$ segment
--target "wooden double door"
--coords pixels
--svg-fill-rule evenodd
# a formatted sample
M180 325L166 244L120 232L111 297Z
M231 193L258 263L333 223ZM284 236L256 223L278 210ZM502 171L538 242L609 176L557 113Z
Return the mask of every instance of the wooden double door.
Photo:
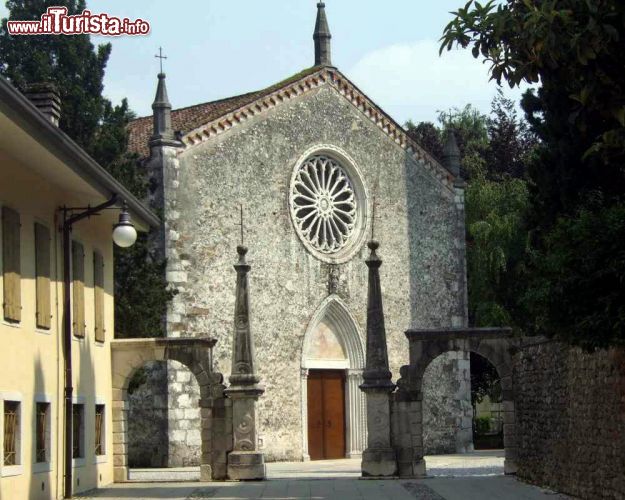
M345 458L345 372L336 370L309 370L307 385L308 417L308 450L311 460L336 459Z

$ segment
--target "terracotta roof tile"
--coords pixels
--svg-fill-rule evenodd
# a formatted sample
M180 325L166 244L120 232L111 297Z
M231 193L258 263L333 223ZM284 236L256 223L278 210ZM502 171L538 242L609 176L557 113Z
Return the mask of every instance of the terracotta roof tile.
M319 70L321 67L312 67L265 89L219 100L195 105L175 110L171 114L173 131L180 131L184 134L252 102L259 98L270 94L278 89ZM148 157L150 153L148 144L153 128L153 119L151 115L133 120L129 125L129 141L128 148L129 152L136 153L141 157Z

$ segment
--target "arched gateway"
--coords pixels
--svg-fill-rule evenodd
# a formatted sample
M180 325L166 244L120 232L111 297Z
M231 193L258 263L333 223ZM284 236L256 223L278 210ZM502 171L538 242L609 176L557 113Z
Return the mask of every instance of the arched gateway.
M428 365L438 356L449 351L470 351L482 356L495 366L501 382L504 413L504 423L503 428L505 453L504 472L508 474L516 474L516 460L517 452L515 411L512 374L512 352L515 347L515 341L509 328L455 328L457 329L410 330L406 332L409 343L409 364L400 368L401 377L397 383L398 388L393 397L393 410L396 424L393 431L399 476L410 477L425 476L425 462L423 458L423 448L422 387L423 375Z
M112 375L114 472L114 481L119 482L128 481L128 408L127 391L129 383L135 371L151 361L160 361L175 360L186 366L196 377L200 390L201 436L201 480L206 481L227 478L227 457L232 448L232 401L224 396L223 376L213 371L212 349L216 341L210 338L159 338L157 339L119 339L111 342Z

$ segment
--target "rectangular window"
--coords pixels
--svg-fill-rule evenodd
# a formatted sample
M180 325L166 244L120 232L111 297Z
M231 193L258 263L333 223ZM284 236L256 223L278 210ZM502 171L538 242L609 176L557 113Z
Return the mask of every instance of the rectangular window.
M47 227L39 223L35 223L35 244L36 300L36 319L37 327L47 329L51 327L50 283L50 233Z
M4 401L4 465L7 466L19 465L19 455L20 411L20 403L15 401Z
M45 402L37 402L36 407L36 463L49 462L50 451L49 448L49 412L50 404Z
M104 439L105 439L104 433L105 411L105 405L97 404L95 408L95 455L104 455L105 453Z
M104 312L104 264L102 255L98 252L94 252L94 304L95 326L95 340L98 342L105 342Z
M72 435L73 453L73 458L84 458L84 404L73 404L73 417L72 421L73 429Z
M3 284L4 300L3 307L5 320L18 323L21 319L21 272L20 249L20 217L17 212L7 207L2 207L2 251L3 273Z
M72 245L72 268L73 290L73 327L74 337L84 338L86 329L85 320L84 285L84 251L83 246L79 243L73 240Z

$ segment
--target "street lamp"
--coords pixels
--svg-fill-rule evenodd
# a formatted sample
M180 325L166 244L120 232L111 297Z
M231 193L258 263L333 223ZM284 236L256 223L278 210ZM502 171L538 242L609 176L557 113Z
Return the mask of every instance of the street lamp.
M115 244L122 248L126 248L132 246L135 242L137 238L137 232L131 221L130 215L127 210L125 203L119 216L119 222L115 225L114 225L112 237Z
M64 334L63 352L64 356L65 386L64 394L65 404L65 443L64 447L65 455L65 477L64 494L65 498L72 498L73 466L72 462L73 446L72 440L73 434L73 377L72 354L72 313L71 292L71 232L74 224L84 219L97 215L103 210L114 209L120 198L115 194L107 201L95 207L62 207L63 217L62 231L63 235L64 287L64 305L63 310L64 318L63 322ZM131 221L130 215L124 201L119 217L118 223L113 226L112 238L115 244L123 248L131 247L137 239L137 232Z

